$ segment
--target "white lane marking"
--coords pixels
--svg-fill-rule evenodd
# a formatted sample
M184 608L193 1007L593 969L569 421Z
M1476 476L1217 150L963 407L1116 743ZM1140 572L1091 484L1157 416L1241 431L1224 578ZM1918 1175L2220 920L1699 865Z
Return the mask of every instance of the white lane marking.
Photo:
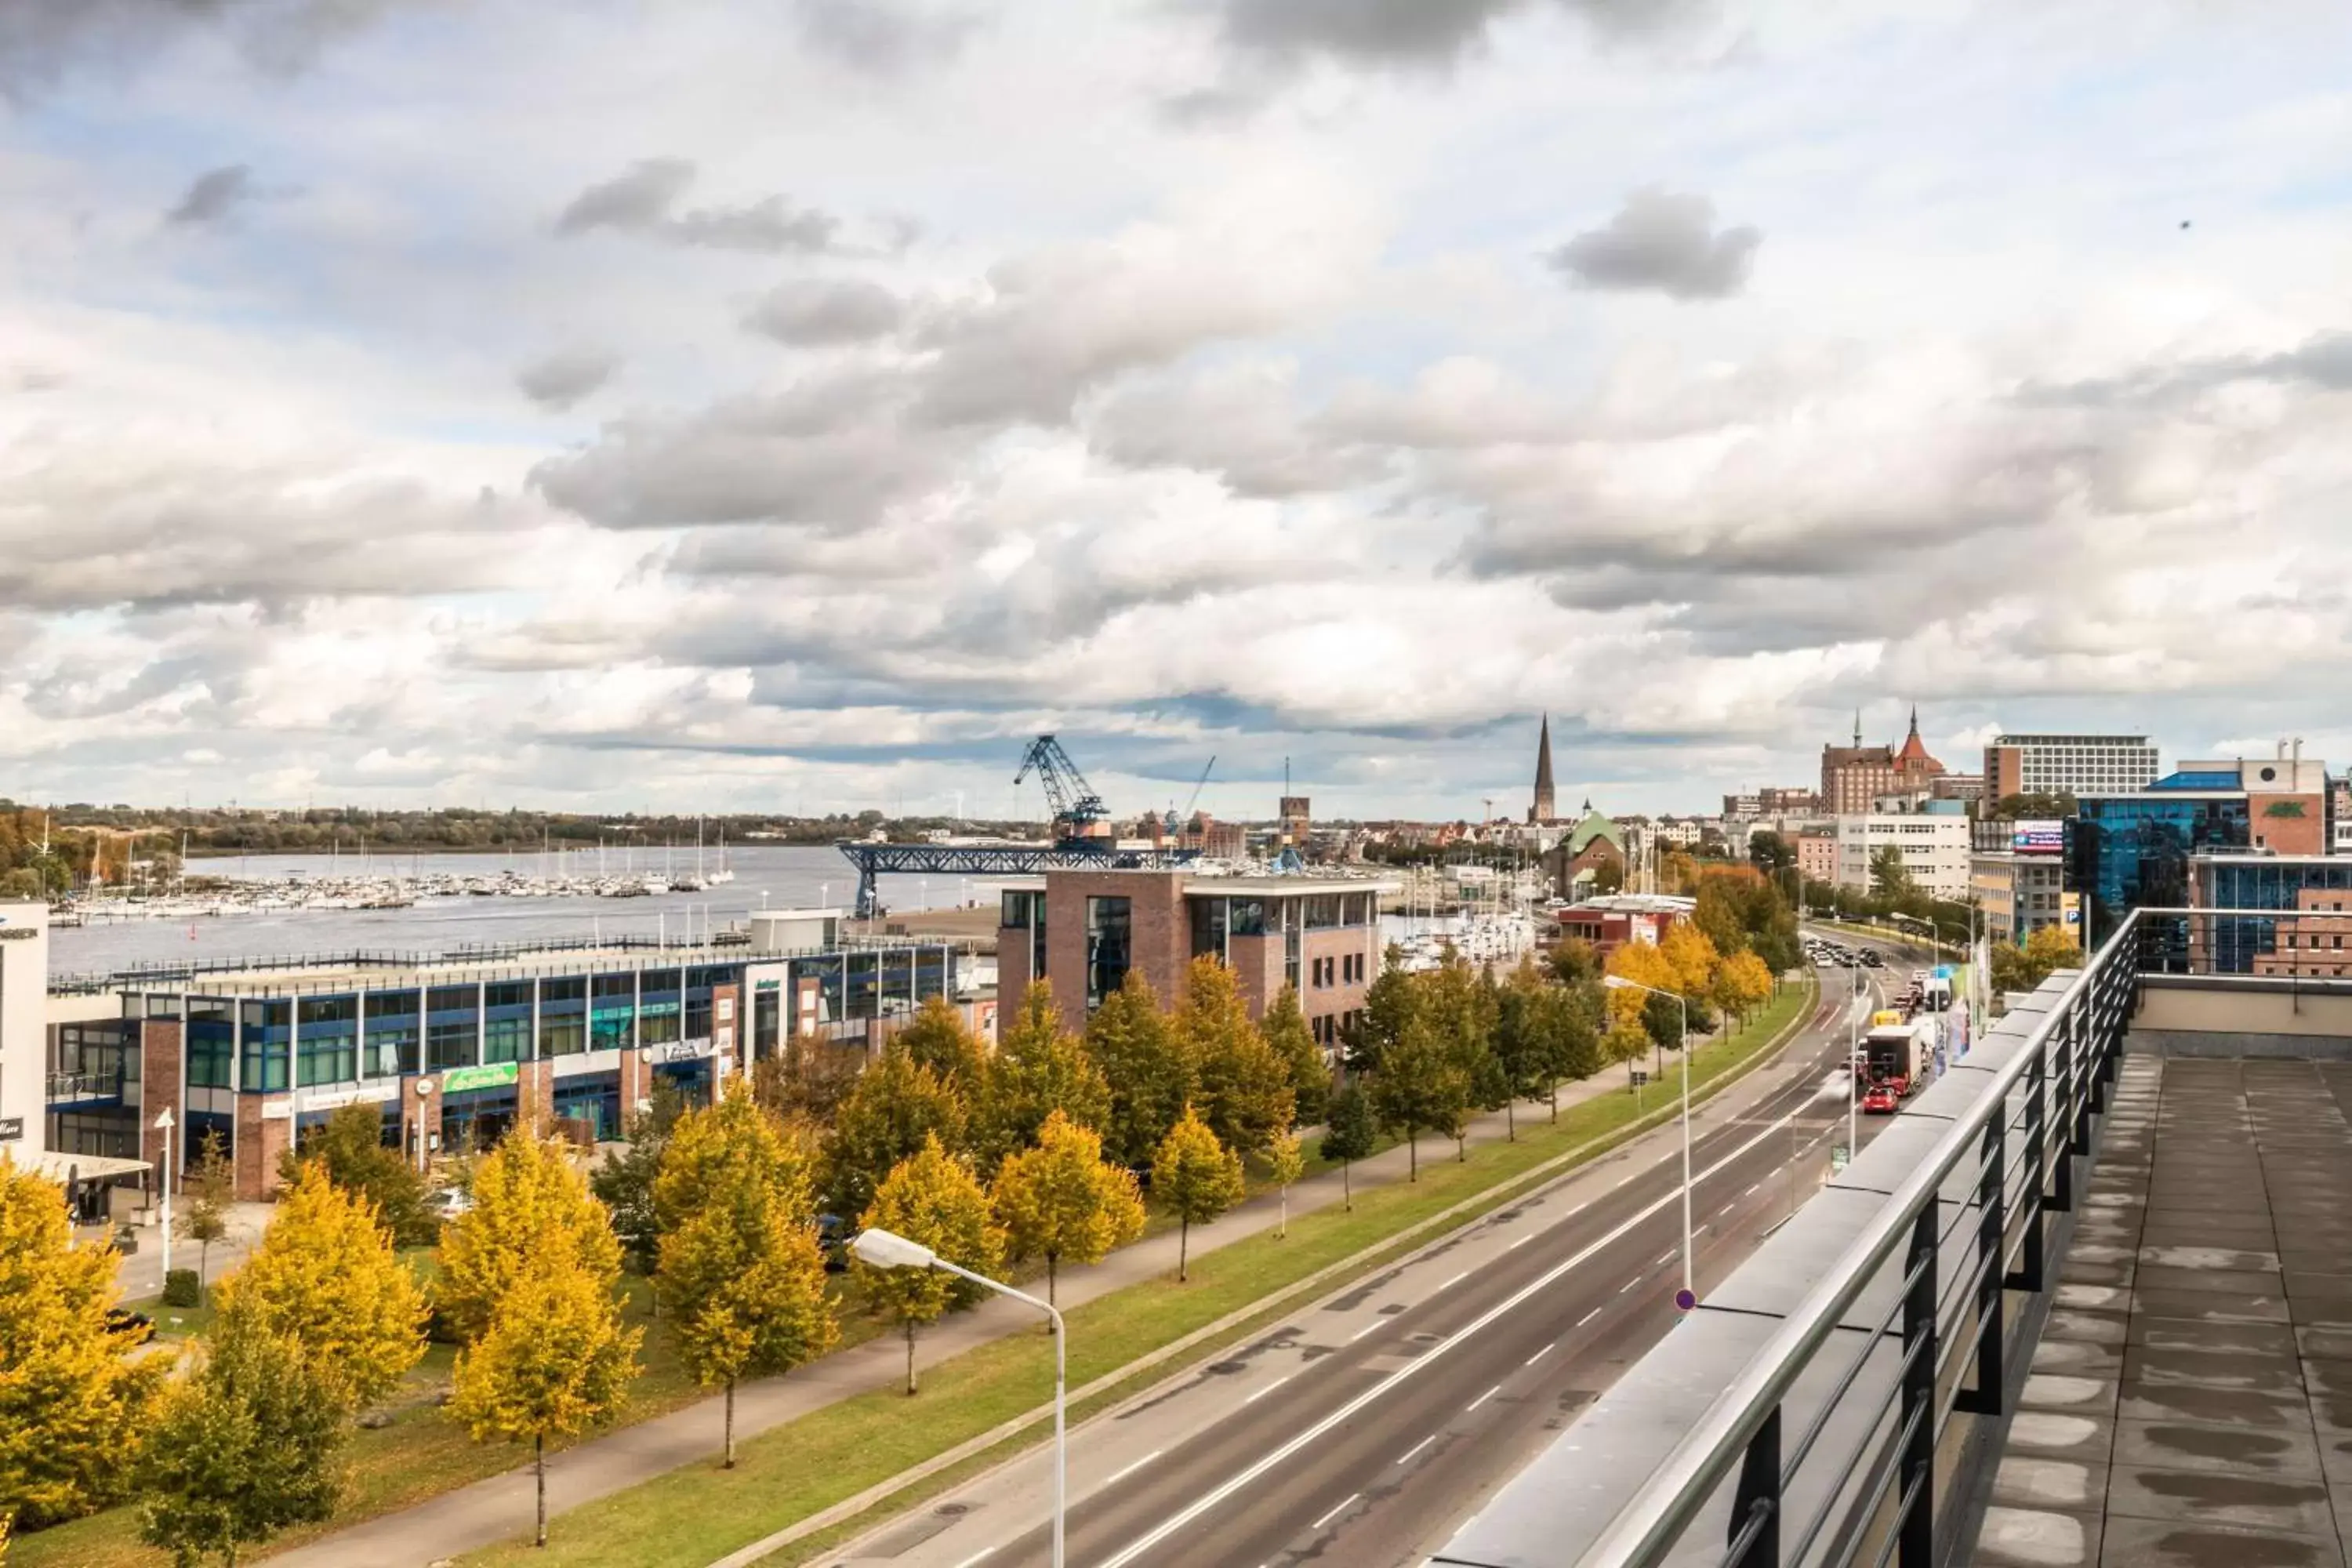
M1621 1288L1619 1294L1628 1293L1642 1282L1642 1278L1638 1276Z
M1568 1211L1568 1215L1571 1217L1576 1215L1583 1212L1590 1207L1592 1200L1589 1199L1580 1203Z
M1286 1374L1248 1395L1242 1403L1245 1405L1252 1404L1287 1383L1294 1374Z
M1675 1255L1675 1250L1671 1248L1661 1254L1654 1262L1653 1267L1661 1266L1673 1259Z
M1575 1327L1581 1328L1600 1315L1602 1309L1595 1307L1577 1321Z
M1514 1250L1533 1239L1532 1235L1522 1237L1508 1244L1505 1250Z
M970 1568L991 1555L996 1550L996 1546L988 1546L982 1549L956 1565L956 1568Z
M1715 1217L1722 1217L1733 1212L1734 1204L1727 1204L1716 1213ZM1750 1191L1755 1190L1751 1187Z
M1742 1198L1753 1195L1759 1188L1762 1184L1757 1183L1749 1185L1742 1194Z
M1473 1401L1465 1408L1465 1414L1475 1411L1499 1393L1502 1385L1498 1384L1491 1388Z
M1467 1278L1468 1271L1465 1270L1450 1278L1438 1288L1440 1291L1449 1289Z
M1360 1498L1361 1493L1352 1493L1324 1515L1313 1522L1309 1529L1320 1530Z
M1556 1347L1558 1342L1554 1342L1546 1345L1527 1359L1523 1365L1531 1366Z
M1402 1384L1442 1361L1449 1352L1557 1284L1559 1280L1681 1199L1678 1188L1661 1196L1567 1259L1562 1261L1454 1334L1430 1347L1428 1351L1206 1492L1098 1564L1098 1568L1123 1568L1325 1436ZM1764 1143L1796 1117L1795 1110L1769 1125L1697 1175L1701 1180L1731 1165Z
M1164 1450L1155 1450L1118 1471L1101 1484L1101 1489L1106 1489L1116 1485L1161 1456Z
M1381 1319L1369 1323L1349 1337L1349 1342L1352 1343L1385 1326L1388 1320Z
M1406 1465L1436 1439L1437 1433L1433 1433L1423 1439L1394 1462L1399 1466Z

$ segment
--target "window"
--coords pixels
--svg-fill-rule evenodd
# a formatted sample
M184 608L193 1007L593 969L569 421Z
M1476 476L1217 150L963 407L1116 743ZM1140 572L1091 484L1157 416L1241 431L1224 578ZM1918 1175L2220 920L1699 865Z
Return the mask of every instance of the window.
M1099 1006L1104 997L1120 988L1131 963L1131 900L1125 897L1089 897L1087 900L1087 1005L1090 1011Z
M420 1073L419 993L413 989L368 994L364 1007L364 1075L373 1079Z
M587 995L588 983L584 977L565 977L541 982L539 1032L540 1055L549 1057L575 1054L586 1049Z
M359 1076L357 1042L360 1006L356 996L304 999L299 1003L298 1015L299 1082L304 1087L354 1081Z
M590 1044L593 1050L628 1049L635 1044L636 976L631 973L597 975L593 981L590 1019Z
M531 1058L532 983L526 981L492 984L485 988L486 1011L483 1032L483 1058L486 1063L520 1062Z
M1196 897L1189 900L1192 957L1213 956L1222 960L1227 957L1226 948L1228 903L1223 897Z
M285 1090L289 1086L288 1053L290 1008L286 1001L247 1001L241 1008L244 1057L240 1073L240 1088L247 1092Z
M229 1003L192 997L187 1000L185 1037L186 1080L189 1088L233 1088L234 1025Z
M431 1071L477 1065L480 1026L478 988L472 985L434 987L427 992L425 1069Z

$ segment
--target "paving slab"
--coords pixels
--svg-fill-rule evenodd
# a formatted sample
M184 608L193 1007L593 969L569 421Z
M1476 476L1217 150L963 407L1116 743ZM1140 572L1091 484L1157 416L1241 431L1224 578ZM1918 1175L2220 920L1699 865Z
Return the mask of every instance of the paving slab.
M2324 1468L2317 1441L2309 1432L2299 1432L2289 1426L2259 1428L2210 1426L2192 1423L2119 1420L2115 1426L2113 1455L2116 1463L2174 1469L2205 1469L2311 1479L2322 1477Z

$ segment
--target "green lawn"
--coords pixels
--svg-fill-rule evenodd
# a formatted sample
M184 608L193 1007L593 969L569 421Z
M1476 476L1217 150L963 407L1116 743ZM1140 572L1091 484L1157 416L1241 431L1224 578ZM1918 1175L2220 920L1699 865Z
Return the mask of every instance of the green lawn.
M544 1552L520 1541L465 1556L462 1564L628 1564L635 1568L698 1568L1031 1412L1051 1398L1052 1347L1045 1336L1010 1335L929 1369L918 1397L880 1390L835 1404L740 1444L735 1471L693 1466L558 1516ZM1405 1234L1467 1199L1483 1198L1482 1208L1506 1205L1545 1162L1581 1144L1594 1156L1630 1134L1641 1115L1631 1093L1609 1093L1563 1111L1559 1121L1523 1121L1517 1142L1483 1144L1459 1163L1448 1142L1424 1140L1421 1181L1363 1190L1351 1213L1333 1208L1295 1217L1286 1242L1265 1232L1197 1258L1185 1286L1166 1278L1112 1293L1069 1312L1070 1381L1074 1388L1115 1374L1139 1358L1351 1258L1368 1271L1427 1238ZM859 1520L804 1538L768 1558L772 1563L806 1563L856 1532L1045 1436L1051 1428L1041 1420L1018 1436L902 1491ZM1790 984L1732 1041L1703 1047L1695 1061L1694 1085L1714 1085L1754 1060L1777 1033L1809 1014L1817 992L1810 978ZM1100 1407L1167 1373L1173 1363L1137 1372L1077 1405L1075 1415ZM1278 1301L1219 1338L1240 1340L1296 1305ZM1666 1110L1654 1097L1648 1114L1660 1119Z

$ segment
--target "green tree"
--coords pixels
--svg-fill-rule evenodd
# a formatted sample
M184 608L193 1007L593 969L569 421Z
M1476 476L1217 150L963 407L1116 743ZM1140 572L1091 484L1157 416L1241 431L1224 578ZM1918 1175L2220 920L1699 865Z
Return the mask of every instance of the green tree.
M667 1080L656 1082L646 1108L633 1112L625 1128L625 1148L606 1151L602 1163L590 1178L591 1193L606 1206L628 1267L640 1276L650 1277L657 1265L660 1231L654 1201L654 1186L671 1131L687 1109L682 1094Z
M1168 1017L1162 1013L1140 968L1130 968L1119 990L1106 997L1087 1024L1086 1051L1107 1079L1110 1098L1109 1121L1103 1129L1107 1156L1131 1169L1143 1167L1193 1092L1192 1072Z
M339 1388L317 1373L299 1344L247 1316L222 1320L208 1337L200 1368L171 1392L141 1451L135 1477L143 1495L141 1536L149 1543L170 1552L177 1568L191 1568L215 1558L233 1568L242 1552L296 1524L325 1522L333 1514L342 1482L337 1457L346 1434Z
M1632 1077L1635 1065L1650 1055L1654 1043L1648 1030L1639 1021L1631 1023L1621 1022L1613 1025L1602 1037L1600 1044L1601 1057L1608 1062L1626 1066L1629 1075L1629 1087L1633 1087Z
M860 1221L862 1227L884 1229L927 1247L944 1260L977 1273L992 1275L1002 1262L1004 1237L993 1222L989 1197L966 1160L950 1153L934 1135L922 1149L892 1169ZM934 1321L950 1310L969 1306L986 1293L983 1288L950 1273L936 1269L872 1268L859 1261L853 1266L869 1296L898 1321L905 1337L907 1394L917 1394L916 1336L918 1325Z
M471 1207L446 1227L439 1254L440 1268L431 1294L443 1321L461 1344L476 1344L489 1332L505 1300L521 1279L545 1259L601 1280L618 1275L621 1250L607 1211L593 1197L565 1143L518 1130L500 1142L475 1168Z
M293 1188L283 1194L258 1246L243 1266L221 1280L214 1292L221 1320L250 1319L257 1331L290 1338L301 1347L316 1377L354 1409L388 1395L425 1352L425 1303L415 1278L396 1255L367 1197L329 1182L322 1164L306 1162Z
M1562 988L1546 980L1530 956L1523 959L1496 999L1490 1059L1505 1090L1510 1138L1516 1140L1515 1113L1507 1109L1518 1099L1549 1091L1558 1079L1548 1078L1549 1032L1553 1023L1552 999L1562 994Z
M1471 1109L1499 1110L1509 1105L1508 1087L1493 1053L1493 1036L1500 998L1483 968L1477 969L1451 952L1439 968L1420 977L1425 987L1424 1012L1462 1088L1460 1103L1453 1109L1448 1121L1435 1126L1457 1142L1457 1160L1466 1160L1466 1132Z
M1565 938L1553 950L1551 961L1555 976L1564 984L1572 986L1597 980L1602 972L1601 961L1592 944L1582 938Z
M808 1163L772 1115L758 1107L743 1079L736 1078L715 1106L682 1116L671 1134L654 1193L660 1239L656 1292L670 1318L681 1362L699 1384L724 1386L722 1468L735 1465L733 1417L737 1383L743 1377L780 1374L829 1349L837 1337L814 1217L814 1184Z
M1239 1202L1245 1191L1241 1157L1229 1150L1189 1106L1156 1152L1152 1165L1151 1200L1177 1218L1180 1225L1180 1284L1188 1279L1189 1229L1193 1223L1208 1224Z
M622 1326L616 1300L619 1247L607 1227L603 1249L560 1244L526 1256L520 1272L496 1300L483 1332L457 1355L449 1412L475 1441L530 1442L533 1451L536 1495L536 1545L547 1543L545 1443L603 1425L617 1415L637 1367L634 1358L642 1331ZM507 1144L537 1142L509 1138Z
M1305 1172L1305 1157L1302 1139L1295 1129L1279 1135L1266 1152L1266 1177L1278 1190L1280 1201L1277 1239L1287 1239L1287 1198L1290 1188Z
M954 1088L968 1106L978 1104L985 1094L988 1071L987 1053L982 1044L965 1023L961 1013L942 996L928 998L907 1026L891 1041L914 1061L931 1069L944 1082Z
M205 1131L197 1160L180 1195L183 1204L177 1224L182 1237L199 1244L198 1286L201 1293L208 1278L208 1247L226 1237L234 1200L234 1172L217 1131Z
M301 1166L316 1164L335 1185L365 1197L398 1247L431 1246L437 1240L441 1224L429 1206L425 1179L396 1151L382 1143L382 1113L373 1102L342 1106L330 1113L324 1124L304 1137L299 1153L290 1146L281 1156L278 1172L281 1186L296 1185Z
M1423 1131L1439 1131L1451 1136L1466 1114L1471 1087L1458 1058L1427 1019L1416 1016L1409 1018L1402 1036L1382 1052L1382 1067L1370 1076L1371 1109L1382 1130L1405 1136L1409 1149L1409 1181L1418 1180L1417 1139Z
M0 1518L33 1530L89 1512L119 1494L126 1456L135 1452L169 1363L163 1356L133 1361L125 1354L143 1335L109 1327L107 1314L121 1297L117 1256L110 1246L76 1246L60 1186L36 1173L18 1170L0 1152Z
M2072 793L2063 792L2029 792L2003 796L1984 814L1990 819L2030 820L2071 818L2078 814L2078 804Z
M1007 1258L1013 1262L1042 1256L1047 1266L1048 1302L1053 1304L1060 1262L1092 1263L1141 1234L1145 1214L1133 1173L1102 1160L1100 1135L1056 1112L1041 1127L1036 1145L1010 1154L998 1170L992 1189L992 1205L1005 1236Z
M1223 1146L1242 1155L1260 1152L1296 1117L1289 1068L1250 1018L1233 971L1212 954L1192 961L1185 999L1176 1016L1176 1029L1183 1052L1194 1069L1195 1103L1201 1116Z
M1538 1075L1549 1106L1550 1121L1558 1121L1557 1087L1562 1080L1580 1080L1591 1076L1601 1067L1600 1026L1605 1012L1599 984L1591 983L1578 985L1553 987L1544 993L1536 1016Z
M1870 890L1874 897L1890 900L1905 899L1915 890L1913 879L1898 847L1889 844L1872 851L1869 858Z
M897 1163L920 1149L928 1137L935 1135L952 1152L964 1149L970 1110L956 1088L893 1044L864 1072L838 1109L825 1152L825 1194L831 1213L848 1218L865 1211L881 1181Z
M1781 874L1796 865L1796 850L1784 835L1775 829L1762 829L1750 835L1748 852L1750 864L1768 876Z
M1110 1123L1111 1092L1104 1072L1091 1061L1080 1038L1065 1031L1048 984L1041 980L1026 989L1019 1014L1003 1034L987 1078L987 1133L982 1159L992 1161L1032 1142L1048 1117L1057 1110L1074 1122L1101 1131Z
M1402 968L1402 951L1392 944L1384 952L1382 965L1367 990L1366 1000L1352 1045L1349 1068L1356 1071L1376 1071L1385 1052L1401 1039L1409 1022L1419 1009L1421 996L1415 975Z
M1278 992L1260 1021L1259 1027L1274 1055L1283 1062L1293 1096L1295 1122L1302 1125L1319 1125L1326 1115L1331 1092L1332 1069L1322 1047L1317 1043L1302 1010L1295 988L1286 985Z
M1360 1084L1350 1080L1335 1093L1328 1108L1325 1132L1319 1146L1324 1159L1340 1161L1343 1178L1343 1208L1352 1213L1351 1165L1355 1161L1368 1157L1373 1149L1377 1129L1370 1099Z

